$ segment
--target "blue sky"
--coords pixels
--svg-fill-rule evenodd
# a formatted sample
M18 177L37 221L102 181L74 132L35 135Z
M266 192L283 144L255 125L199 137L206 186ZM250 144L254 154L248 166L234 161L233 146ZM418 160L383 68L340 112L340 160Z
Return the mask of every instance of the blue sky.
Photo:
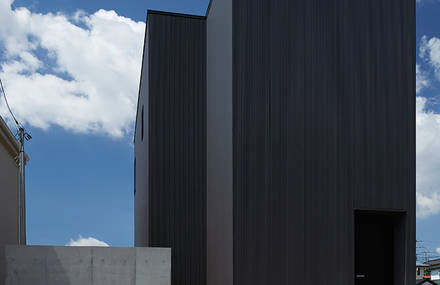
M43 129L26 122L26 126L34 138L25 147L31 159L27 167L27 235L29 244L40 245L66 245L71 239L77 240L79 236L92 237L105 242L112 246L133 246L133 152L131 128L133 123L129 121L129 129L120 137L114 137L106 133L92 133L66 129L63 125L55 124ZM144 22L147 9L153 9L198 14L204 14L209 0L176 1L178 0L130 1L109 0L105 1L40 0L17 0L12 3L12 9L25 7L33 14L62 13L71 16L80 9L88 14L93 14L100 9L113 10L120 16ZM44 49L39 48L33 52L48 66L37 71L57 74L60 78L72 80L68 74L51 70L56 65ZM3 77L10 101L14 101L14 88L7 84L7 79ZM0 49L0 60L6 61L4 51ZM143 33L140 33L139 44L143 45ZM137 84L133 96L137 98ZM3 110L0 114L7 117ZM139 77L133 79L138 83Z
M422 0L417 2L417 26L416 30L417 36L417 44L418 52L417 63L423 76L418 78L418 82L426 82L426 87L422 88L418 93L419 98L427 98L423 114L430 114L428 121L439 121L437 115L440 111L439 98L440 100L440 78L438 54L440 54L440 46L437 41L440 36L440 1L434 0ZM418 178L417 184L419 193L424 193L428 196L433 193L438 193L440 174L440 165L438 161L440 157L438 154L440 141L438 127L428 127L429 123L423 122L417 124L417 142L418 146L417 155L417 160ZM440 220L440 216L438 212L438 198L430 201L437 200L434 204L434 213L417 219L417 239L423 241L418 245L423 245L431 252L431 256L440 256ZM420 52L427 45L430 47L430 56L428 51L423 57ZM423 41L424 35L430 44L427 44ZM433 137L428 139L426 133L430 133ZM418 111L418 117L423 115ZM427 166L431 169L427 171L425 166ZM424 181L430 181L423 186ZM432 159L426 158L427 156L432 157ZM420 248L419 253L424 250ZM418 148L422 145L423 149ZM430 190L426 190L429 186ZM429 143L424 143L429 140Z
M124 1L116 0L110 0L106 1L98 0L91 1L81 0L17 0L13 3L15 7L20 7L22 6L29 7L31 11L46 13L50 12L55 13L60 12L69 13L73 13L79 9L92 13L100 9L111 10L115 10L119 15L128 17L136 21L145 21L147 9L161 10L165 11L203 15L204 15L210 0L145 0L147 1L129 0Z
M34 137L26 146L31 159L27 167L27 231L29 244L64 245L81 236L95 238L112 246L133 246L133 157L132 134L139 76L144 24L147 9L153 9L203 15L208 5L208 0L92 1L88 0L1 0L0 7L0 74L5 83L11 106ZM434 256L440 254L440 174L440 93L440 0L419 0L417 4L417 96L417 177L418 205L417 236ZM0 102L0 114L7 118L7 114ZM22 101L32 102L23 108ZM108 63L109 58L122 58Z

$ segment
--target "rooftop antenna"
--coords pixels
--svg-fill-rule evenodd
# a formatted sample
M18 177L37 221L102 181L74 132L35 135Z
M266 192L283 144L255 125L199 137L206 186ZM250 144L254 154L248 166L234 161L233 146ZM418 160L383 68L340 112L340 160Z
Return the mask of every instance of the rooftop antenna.
M0 78L0 83L1 91L5 100L8 109L18 129L19 149L18 161L19 165L18 186L17 196L18 206L18 228L18 234L17 232L18 240L18 245L26 245L26 219L25 196L25 165L24 144L25 140L28 141L32 138L30 134L26 132L22 124L18 122L11 109L9 105L5 91L1 80Z

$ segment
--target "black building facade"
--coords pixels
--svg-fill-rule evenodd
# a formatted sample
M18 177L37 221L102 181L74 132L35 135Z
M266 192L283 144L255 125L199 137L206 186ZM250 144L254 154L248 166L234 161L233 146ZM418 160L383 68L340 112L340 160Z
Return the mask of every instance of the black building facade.
M153 12L149 13L135 137L136 167L135 228L136 246L160 246L173 248L173 284L207 284L211 285L244 284L410 284L414 283L415 250L415 3L411 0L337 0L212 0L206 18ZM144 141L139 141L142 113L144 117Z
M135 139L135 246L161 247L172 248L172 284L206 284L206 60L206 27L204 17L149 11L148 16L143 61Z

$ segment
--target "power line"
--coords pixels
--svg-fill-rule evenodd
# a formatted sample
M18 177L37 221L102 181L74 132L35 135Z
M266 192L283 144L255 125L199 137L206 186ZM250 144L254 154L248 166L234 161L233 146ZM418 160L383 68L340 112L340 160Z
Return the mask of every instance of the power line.
M4 96L3 96L5 100L6 104L7 107L10 113L16 124L19 128L23 128L23 127L18 121L14 115L9 105L6 94L4 90L4 88L0 77L0 84L1 90Z
M438 259L440 257L437 252L434 252L432 251L428 248L423 245L426 241L418 240L416 240L416 259L418 260L422 260L423 262L427 262L434 259Z

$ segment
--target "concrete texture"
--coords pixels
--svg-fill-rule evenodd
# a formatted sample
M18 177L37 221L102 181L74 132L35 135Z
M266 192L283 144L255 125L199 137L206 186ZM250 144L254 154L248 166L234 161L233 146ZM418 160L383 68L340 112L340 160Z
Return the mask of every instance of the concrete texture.
M147 285L154 284L167 285L171 284L171 249L155 248L136 248L136 263L135 267L136 277L135 285Z
M171 285L171 250L160 248L133 248L67 247L35 246L22 247L18 246L0 247L0 284L11 285L25 285L29 284L40 285L53 285L57 284L68 285L109 285L113 284L136 285Z

